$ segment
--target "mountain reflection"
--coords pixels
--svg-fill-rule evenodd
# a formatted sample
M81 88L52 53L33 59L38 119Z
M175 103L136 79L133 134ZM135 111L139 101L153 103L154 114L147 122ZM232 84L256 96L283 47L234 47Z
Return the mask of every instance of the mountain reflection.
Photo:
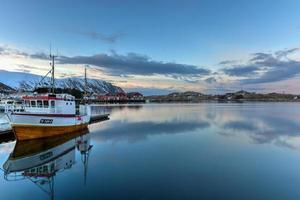
M143 108L143 104L124 104L126 105L118 104L116 105L112 104L104 105L106 104L102 105L92 105L92 114L107 113L111 113L120 111L125 110L138 110Z
M18 141L9 157L3 165L5 180L10 181L28 180L34 184L40 189L48 195L49 195L50 199L55 199L54 184L54 180L56 175L70 169L75 163L75 154L76 148L80 153L82 162L84 166L84 184L86 184L87 169L89 154L92 147L90 144L90 136L87 130L81 132L55 137L44 139L40 139L25 141Z

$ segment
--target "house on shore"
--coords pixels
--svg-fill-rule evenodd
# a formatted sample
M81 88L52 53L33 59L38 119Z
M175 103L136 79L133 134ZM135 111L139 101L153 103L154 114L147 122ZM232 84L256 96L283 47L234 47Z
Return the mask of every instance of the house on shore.
M118 93L108 93L103 95L99 95L97 98L98 101L103 102L145 102L144 97L141 93L137 92L124 93L120 92Z

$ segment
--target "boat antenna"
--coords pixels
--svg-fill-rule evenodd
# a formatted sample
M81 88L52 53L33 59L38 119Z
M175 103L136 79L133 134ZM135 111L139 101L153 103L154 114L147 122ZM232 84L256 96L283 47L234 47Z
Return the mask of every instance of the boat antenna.
M50 46L50 56L52 69L51 70L51 92L54 93L55 93L55 75L54 77L55 73L55 69L54 67L55 61L55 57L58 57L54 55L51 53L51 44Z
M35 85L33 90L35 91L39 85L43 83L44 79L51 73L52 74L51 83L51 92L55 93L54 92L54 58L58 56L56 56L52 55L52 47L50 42L49 49L49 56L51 60L50 64L52 67L53 68L49 70L45 76L43 76L41 80L36 84Z
M84 81L84 85L85 83L84 88L84 96L87 97L87 69L88 65L85 65Z

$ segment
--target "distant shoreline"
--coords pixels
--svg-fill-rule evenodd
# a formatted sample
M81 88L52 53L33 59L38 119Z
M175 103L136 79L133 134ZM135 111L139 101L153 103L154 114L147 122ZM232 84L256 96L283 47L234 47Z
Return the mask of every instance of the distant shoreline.
M256 103L254 102L261 103L273 103L278 102L278 103L282 102L282 103L286 102L295 103L300 103L300 100L222 100L203 100L199 101L149 101L147 102L146 100L146 103Z
M146 102L155 102L159 103L160 102L164 103L169 102L191 102L198 103L205 102L224 103L235 102L233 103L254 102L300 102L300 95L285 94L275 93L262 94L249 92L241 90L234 93L228 93L220 95L208 95L196 92L191 91L185 92L178 92L165 95L149 96L145 97Z

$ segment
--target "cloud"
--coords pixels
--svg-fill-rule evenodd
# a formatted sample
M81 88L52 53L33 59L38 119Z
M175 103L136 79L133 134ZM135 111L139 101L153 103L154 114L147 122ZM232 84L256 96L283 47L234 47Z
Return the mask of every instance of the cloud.
M97 66L106 70L109 75L142 75L146 76L158 74L159 75L171 76L174 78L180 79L190 77L199 77L210 74L210 70L198 67L193 65L181 64L170 62L166 62L156 61L152 60L147 56L134 53L130 53L126 55L122 55L112 52L112 55L104 54L98 54L90 56L78 56L72 57L62 56L57 60L62 64L87 64Z
M31 58L36 59L46 60L50 60L50 59L49 55L47 55L44 53L39 52L41 53L37 53L29 55L27 55Z
M13 52L15 51L11 48L6 46L0 46L0 55L8 55L12 53Z
M277 51L273 54L260 52L252 54L252 57L246 64L238 66L233 66L221 69L224 73L231 76L242 77L248 77L240 81L244 84L249 84L268 83L280 81L295 77L300 73L300 62L295 60L291 60L288 56L289 54L294 53L299 50L297 48L291 48L293 49L288 49Z
M233 64L237 62L236 60L224 60L226 61L222 61L218 63L220 65L224 65Z
M9 55L22 56L26 57L30 55L29 54L23 51L21 51L18 49L5 45L4 46L0 46L0 55Z
M279 62L275 65L269 66L271 68L261 76L256 78L252 78L243 80L242 82L248 84L263 83L267 83L280 81L295 77L297 75L300 73L300 62L294 61L290 61L286 62Z
M87 32L83 31L75 31L74 33L87 37L94 40L99 40L103 41L107 43L114 43L126 34L122 33L124 32L119 32L111 34L106 34L99 32L91 31Z
M253 59L252 57L251 61L264 60L271 58L272 58L272 54L262 53L255 53L251 55L253 55Z
M76 56L72 57L64 55L57 57L56 60L57 64L66 65L70 64L73 65L77 64L80 65L92 65L94 70L101 70L101 73L107 76L130 77L135 77L136 75L145 76L158 75L165 76L165 78L170 78L179 80L190 84L194 84L199 82L201 77L208 75L212 72L208 69L199 67L195 65L183 64L172 62L168 62L158 61L154 60L147 56L135 53L129 53L125 55L119 54L112 50L110 54L103 53L87 56ZM33 52L21 51L17 49L4 46L5 47L0 46L1 48L0 54L3 51L5 55L16 56L24 58L29 58L35 60L40 60L49 61L49 55L43 52ZM30 70L29 67L27 67L27 70Z
M135 88L130 88L126 89L125 87L126 92L132 92L139 91L141 93L146 96L157 95L164 95L174 92L178 91L170 88L165 88L164 90L164 88L148 87L144 88L146 87L133 87Z
M260 69L258 66L254 66L248 65L250 66L235 66L230 68L226 68L222 69L223 72L228 75L233 76L246 76L253 75L257 73L256 71Z
M295 52L299 50L299 48L291 48L293 49L281 50L283 51L278 51L275 53L277 57L281 58L282 57L286 57L290 54Z
M0 47L0 55L2 55L5 51L6 50L2 47Z
M47 69L39 67L32 66L26 65L21 64L21 65L18 64L17 66L19 67L15 70L18 71L24 72L26 73L30 73L35 70L37 71L41 71L45 72L45 73L49 71L49 69Z
M206 79L205 78L205 82L211 84L216 83L217 82L216 78L212 77L210 77Z

